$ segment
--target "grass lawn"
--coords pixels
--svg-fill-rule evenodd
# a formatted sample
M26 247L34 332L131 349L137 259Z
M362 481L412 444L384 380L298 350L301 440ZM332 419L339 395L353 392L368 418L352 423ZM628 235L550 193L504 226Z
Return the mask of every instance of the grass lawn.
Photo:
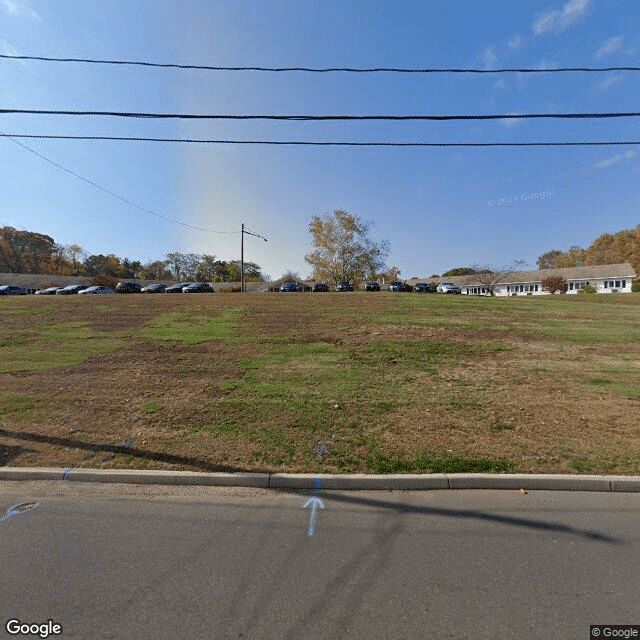
M110 297L2 297L0 301L0 465L76 467L309 472L515 472L640 474L640 294L501 298L358 292L305 294L123 295Z

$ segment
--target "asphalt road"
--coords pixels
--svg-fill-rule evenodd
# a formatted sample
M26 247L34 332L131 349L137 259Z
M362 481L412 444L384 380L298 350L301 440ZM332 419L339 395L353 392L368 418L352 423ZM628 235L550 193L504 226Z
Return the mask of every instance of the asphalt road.
M5 623L12 618L23 624L60 624L63 632L49 638L100 639L360 639L539 638L588 640L592 624L640 624L640 494L492 491L354 492L284 492L250 489L108 485L62 482L0 482L0 637L44 637L8 634ZM22 512L7 511L12 505L32 501L38 505Z

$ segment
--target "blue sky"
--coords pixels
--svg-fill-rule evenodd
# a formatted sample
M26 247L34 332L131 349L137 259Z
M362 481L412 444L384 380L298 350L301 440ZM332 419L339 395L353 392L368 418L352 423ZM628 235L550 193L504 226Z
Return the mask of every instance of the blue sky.
M157 214L223 234L172 224L111 196L8 140L0 138L0 224L46 233L62 244L78 243L89 253L109 253L144 261L162 258L170 251L209 253L228 260L240 258L240 226L242 222L269 239L245 238L245 259L257 262L274 279L290 268L304 276L311 272L303 257L312 249L308 228L311 217L342 208L374 223L373 238L390 240L389 265L396 264L405 278L441 273L456 266L506 264L518 258L531 265L547 250L589 245L598 235L639 225L640 147L490 148L389 148L216 146L94 141L19 140L38 154ZM101 0L100 4L76 0L0 0L0 54L142 60L151 62L227 66L543 68L555 67L640 66L640 4L635 0L509 0L414 2L322 0ZM448 75L241 73L0 60L0 104L5 108L252 114L460 114L637 111L640 73ZM489 142L640 140L640 124L635 119L566 121L351 122L159 121L15 115L0 115L0 129L3 133L364 141Z

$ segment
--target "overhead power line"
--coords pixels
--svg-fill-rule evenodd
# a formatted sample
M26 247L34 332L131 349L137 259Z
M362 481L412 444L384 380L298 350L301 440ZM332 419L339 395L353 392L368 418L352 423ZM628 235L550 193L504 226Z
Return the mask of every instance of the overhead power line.
M51 160L47 157L15 139L16 136L4 133L0 131L0 137L6 138L50 164L94 187L123 202L146 213L171 223L201 231L223 234L238 234L241 232L221 231L217 231L189 224L160 214L135 203L121 196L93 181L69 169L58 163Z
M0 58L12 60L25 60L47 62L96 64L104 65L139 66L145 67L211 71L258 72L352 73L379 73L434 74L442 73L471 74L522 73L528 74L551 73L584 72L622 72L626 71L635 72L640 71L640 67L568 67L546 68L513 68L491 69L465 68L435 68L431 67L419 68L387 67L308 67L300 66L278 67L252 66L222 66L149 62L145 61L62 57L52 57L29 55L18 55L0 54Z
M5 134L0 132L0 137L35 139L107 141L146 142L224 145L271 145L326 146L379 147L560 147L583 146L611 146L640 145L640 140L620 141L554 141L532 142L392 142L325 141L274 140L226 140L204 139L135 137L68 135L12 134Z
M516 114L456 114L384 115L294 115L260 114L251 115L231 114L205 114L101 111L65 110L21 109L1 108L0 114L26 115L87 116L147 119L237 120L313 121L455 121L478 120L533 119L598 119L631 118L640 117L640 112L606 112L584 113L538 113Z

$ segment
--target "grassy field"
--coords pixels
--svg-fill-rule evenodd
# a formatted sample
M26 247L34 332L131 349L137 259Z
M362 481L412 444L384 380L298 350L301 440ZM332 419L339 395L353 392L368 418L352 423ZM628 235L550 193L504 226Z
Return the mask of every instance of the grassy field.
M204 470L211 471L362 472L530 472L640 474L640 295L517 297L512 299L382 293L129 295L106 297L0 297L0 465Z

